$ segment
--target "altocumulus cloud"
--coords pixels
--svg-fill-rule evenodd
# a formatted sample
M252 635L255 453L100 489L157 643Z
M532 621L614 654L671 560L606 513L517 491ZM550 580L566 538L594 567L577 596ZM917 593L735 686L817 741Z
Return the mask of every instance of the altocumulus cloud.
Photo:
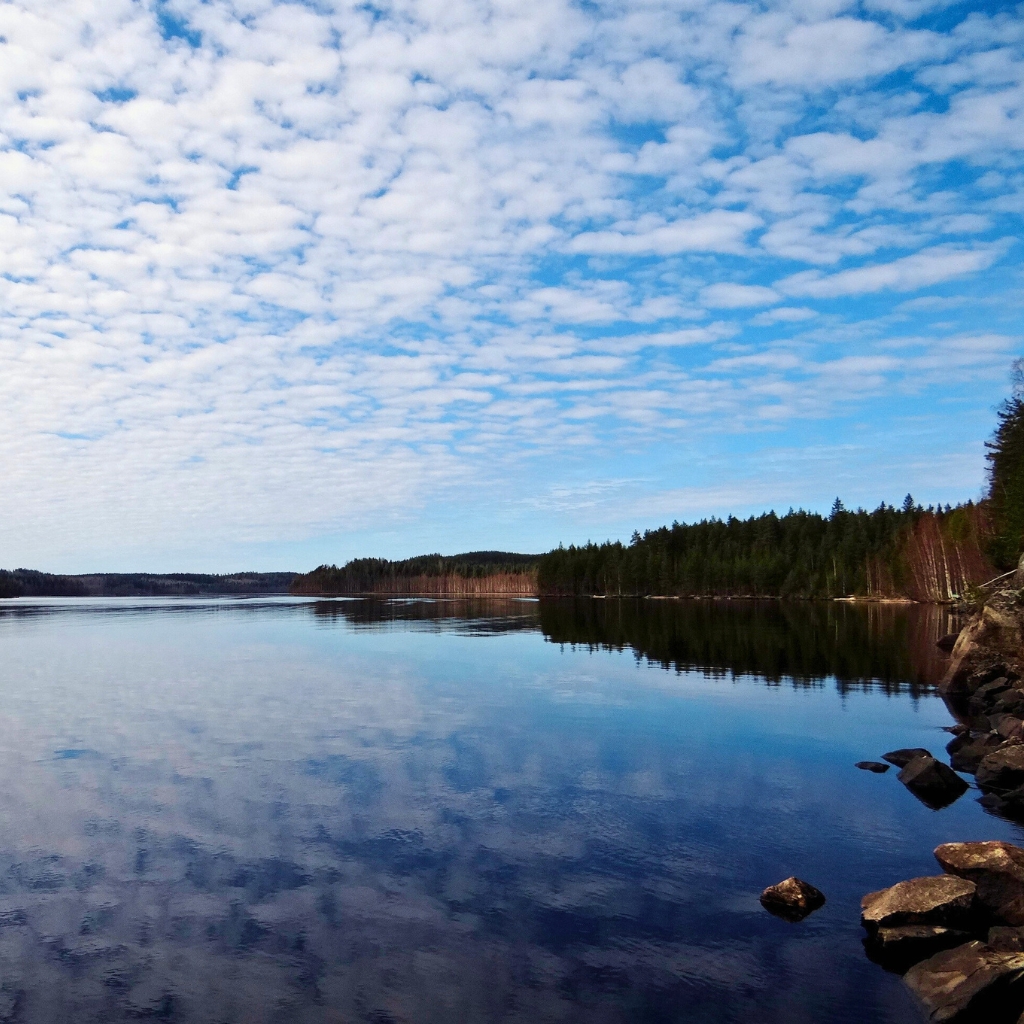
M1024 202L1024 18L1014 5L930 3L926 0L570 3L563 0L275 3L270 0L14 0L0 4L0 561L62 561L212 550L401 528L414 515L437 544L459 547L459 531L476 540L501 508L511 544L552 543L577 493L585 515L663 515L676 494L695 511L717 511L714 496L751 492L721 479L722 466L751 479L759 502L783 500L753 468L813 437L827 447L859 415L918 451L944 440L933 404L959 408L980 429L1018 344L1017 239ZM863 465L861 483L902 490L907 462ZM955 498L977 486L978 476L945 488Z

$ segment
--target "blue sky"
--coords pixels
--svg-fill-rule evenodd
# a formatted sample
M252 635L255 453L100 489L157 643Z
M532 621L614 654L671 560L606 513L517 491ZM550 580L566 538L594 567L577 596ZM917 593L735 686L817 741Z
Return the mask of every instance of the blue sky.
M350 557L491 548L535 550L711 515L898 501L909 491L926 503L979 497L984 484L983 446L1021 344L1021 216L1024 211L1024 6L923 0L793 0L786 2L487 0L274 3L269 0L14 0L0 8L0 563L57 570L299 568Z

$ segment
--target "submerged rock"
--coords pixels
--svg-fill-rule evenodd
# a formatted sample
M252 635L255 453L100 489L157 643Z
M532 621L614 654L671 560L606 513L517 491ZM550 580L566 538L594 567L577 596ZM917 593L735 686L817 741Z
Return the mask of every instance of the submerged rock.
M764 908L775 915L791 921L800 921L826 902L824 895L817 888L795 877L791 876L779 883L768 887L761 893L760 902Z
M940 845L934 852L939 863L947 873L976 883L978 904L996 919L1008 925L1024 925L1024 849L1003 841L952 843Z
M855 767L859 769L864 770L878 774L889 772L891 765L875 761L861 761L855 763Z
M882 755L883 760L888 762L893 765L902 768L917 758L924 756L931 756L930 751L923 748L904 748L886 753Z
M933 925L969 928L972 922L976 885L968 879L948 874L938 876L922 877L900 882L886 889L866 894L861 901L863 925L872 933L882 928L892 928L908 925Z
M967 791L968 785L953 769L929 755L924 755L909 762L899 773L898 778L918 799L933 809L940 809L951 804Z
M1015 1024L1024 1008L1024 953L996 950L981 941L971 941L955 948L939 953L909 969L904 980L922 1005L930 1022L954 1024Z

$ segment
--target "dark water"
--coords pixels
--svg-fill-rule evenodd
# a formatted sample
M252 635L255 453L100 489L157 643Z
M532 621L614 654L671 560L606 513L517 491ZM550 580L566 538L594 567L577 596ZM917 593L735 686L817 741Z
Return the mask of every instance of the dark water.
M942 812L929 811L890 775L874 776L851 765L898 746L944 747L949 714L929 686L943 667L933 641L952 624L939 609L780 604L348 602L17 601L0 606L0 1021L373 1022L539 1021L907 1024L920 1018L898 979L865 960L860 943L858 898L867 891L936 869L931 848L953 839L1024 838L1016 827L986 814L970 793ZM762 887L795 873L825 890L827 906L798 925L771 918L757 903Z

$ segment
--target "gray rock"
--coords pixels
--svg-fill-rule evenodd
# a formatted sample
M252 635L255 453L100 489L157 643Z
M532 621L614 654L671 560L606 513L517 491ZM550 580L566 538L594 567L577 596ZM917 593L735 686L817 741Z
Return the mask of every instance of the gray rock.
M905 766L915 759L922 756L931 756L930 752L922 748L903 748L886 753L882 755L883 760L901 768Z
M989 929L987 943L992 948L998 951L1011 952L1024 952L1024 928L1005 926L995 926Z
M1015 1024L1024 1008L1024 953L995 950L981 941L971 941L955 948L939 953L909 969L904 980L924 1008L928 1020L937 1024L981 1024Z
M1024 849L1003 841L945 843L934 850L936 858L943 869L950 874L974 882L977 888L977 903L997 921L1014 926L1024 925Z
M983 713L990 708L994 707L998 700L1005 694L1009 693L1012 689L1005 676L1001 676L980 686L973 694L968 703L968 709L973 713Z
M913 879L901 882L886 889L866 894L861 901L863 925L872 933L882 928L892 928L908 925L934 925L970 928L976 888L972 881L947 874Z
M875 761L861 761L855 763L855 767L859 769L869 771L878 774L889 772L891 765Z
M947 751L950 755L950 764L955 770L974 773L977 769L983 758L1004 744L1003 738L997 733L987 733L979 734L966 734L958 736L947 745Z
M951 804L967 791L968 785L953 769L928 754L914 759L901 769L898 778L918 799L933 809L940 809Z
M976 770L975 776L979 787L1007 792L1024 785L1024 745L1017 744L1004 747L984 757Z
M791 876L779 883L768 887L761 894L760 901L764 908L775 915L791 921L800 921L826 902L824 895L817 888L795 877Z
M936 646L941 650L948 652L952 651L960 634L958 633L952 633L941 636L936 642Z
M1010 820L1020 823L1024 823L1024 785L1005 794L987 793L978 801L984 807Z
M1014 715L1019 718L1024 718L1024 694L1019 688L1014 688L1003 693L997 698L993 706L993 713L1005 713Z
M919 924L880 928L865 941L865 948L870 959L889 970L904 973L910 966L943 950L956 947L975 938L975 934L963 929L954 929L939 925L923 925Z
M1018 716L1007 713L997 713L992 716L990 720L995 732L1004 740L1020 740L1024 734L1024 724Z

